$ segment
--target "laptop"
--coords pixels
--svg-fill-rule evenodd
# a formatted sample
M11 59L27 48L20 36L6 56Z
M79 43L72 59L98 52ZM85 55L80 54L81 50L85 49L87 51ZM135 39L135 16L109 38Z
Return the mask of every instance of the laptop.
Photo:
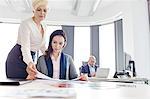
M107 68L97 68L96 77L97 78L107 78L109 74L109 70L111 69Z

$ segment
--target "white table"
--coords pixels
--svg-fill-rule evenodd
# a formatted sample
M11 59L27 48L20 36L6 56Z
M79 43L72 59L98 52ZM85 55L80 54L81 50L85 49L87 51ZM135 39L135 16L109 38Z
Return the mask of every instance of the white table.
M32 82L17 86L0 86L0 99L149 99L150 95L150 86L146 84L140 84L128 83L110 82L98 82L80 81L59 81L41 80L34 80Z

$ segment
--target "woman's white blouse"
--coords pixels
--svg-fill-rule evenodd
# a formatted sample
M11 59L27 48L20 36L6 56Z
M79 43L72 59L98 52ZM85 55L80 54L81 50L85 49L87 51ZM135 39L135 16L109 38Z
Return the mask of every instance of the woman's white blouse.
M29 62L33 62L31 54L31 51L37 52L35 51L41 50L44 55L46 48L45 43L46 43L45 39L46 33L46 26L42 21L41 24L44 30L43 38L42 35L38 29L37 25L36 24L31 17L30 19L28 19L24 21L21 23L19 28L18 35L17 44L21 45L22 57L23 55L23 60L27 65Z
M51 58L53 65L53 78L55 79L59 79L60 71L60 63L61 53L59 53L59 55L57 59L55 60L54 56L52 55L51 54Z

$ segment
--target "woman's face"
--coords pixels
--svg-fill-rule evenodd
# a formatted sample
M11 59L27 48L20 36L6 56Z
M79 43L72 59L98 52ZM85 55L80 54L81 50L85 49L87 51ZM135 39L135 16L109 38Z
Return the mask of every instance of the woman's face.
M52 40L52 45L51 43L54 54L55 53L60 53L64 47L65 43L64 37L62 36L54 36Z
M40 21L44 20L47 14L48 9L46 5L43 5L39 6L39 7L35 9L34 13L34 17Z

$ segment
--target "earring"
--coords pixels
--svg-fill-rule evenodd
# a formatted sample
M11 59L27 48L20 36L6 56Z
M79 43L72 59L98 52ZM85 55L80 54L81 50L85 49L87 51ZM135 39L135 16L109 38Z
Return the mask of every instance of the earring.
M66 46L66 43L64 43L63 48Z

